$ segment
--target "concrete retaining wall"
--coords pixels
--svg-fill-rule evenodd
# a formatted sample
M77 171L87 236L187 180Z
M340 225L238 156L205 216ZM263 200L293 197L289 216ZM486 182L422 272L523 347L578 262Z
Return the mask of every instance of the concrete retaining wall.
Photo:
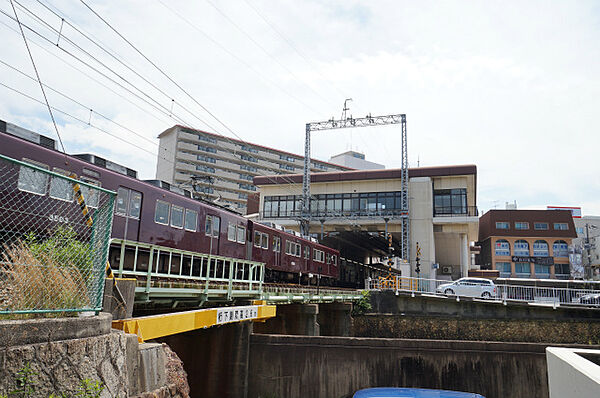
M51 394L75 396L80 389L84 379L101 382L104 387L101 397L106 398L136 396L151 392L162 398L181 397L181 389L176 386L173 380L168 380L166 370L173 358L166 358L163 344L138 344L137 336L111 330L111 314L101 314L100 316L87 318L57 318L11 321L0 321L0 395L9 393L17 388L17 380L21 371L27 366L31 369L29 385L35 390L31 397L47 397Z
M352 336L361 337L406 338L423 339L460 340L492 341L505 342L527 342L557 344L600 344L600 321L572 321L564 320L554 321L550 320L472 319L440 317L430 317L409 315L369 314L354 317Z
M548 398L548 387L544 344L449 341L325 337L263 335L251 335L248 397L323 398L347 397L360 388L383 386L397 386L452 389L479 393L488 398Z
M526 303L513 303L505 305L501 302L487 302L479 300L475 301L469 298L462 298L458 301L451 297L439 297L417 296L413 297L405 294L396 295L391 291L384 291L380 292L370 291L372 309L371 313L388 314L424 315L431 316L456 317L466 319L502 319L541 320L567 320L600 321L600 309L577 308L530 305Z

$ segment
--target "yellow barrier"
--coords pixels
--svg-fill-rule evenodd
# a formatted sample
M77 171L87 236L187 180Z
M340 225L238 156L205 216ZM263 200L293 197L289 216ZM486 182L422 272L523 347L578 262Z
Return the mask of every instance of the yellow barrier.
M276 306L272 305L262 305L258 305L231 307L224 307L204 309L142 317L112 321L112 327L130 334L137 334L139 343L157 338L213 326L250 320L255 321L264 321L269 318L276 316Z

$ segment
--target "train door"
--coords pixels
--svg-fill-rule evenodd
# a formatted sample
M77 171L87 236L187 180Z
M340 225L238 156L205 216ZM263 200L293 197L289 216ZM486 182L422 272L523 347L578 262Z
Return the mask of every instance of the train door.
M277 267L281 266L281 237L279 236L273 235L273 242L272 246L273 254L273 267Z
M259 253L261 241L260 240L261 235L259 233L258 249L255 257L252 256L252 252L254 247L253 236L254 236L254 232L253 223L249 220L247 226L246 249L246 260L250 260L260 258L260 251Z
M114 230L117 237L121 237L127 240L135 241L139 241L139 234L142 198L142 193L125 187L120 186L117 191L117 197L115 205L115 226Z
M209 239L209 244L208 249L209 254L219 254L220 229L221 221L220 217L212 215L206 215L205 230L205 234Z

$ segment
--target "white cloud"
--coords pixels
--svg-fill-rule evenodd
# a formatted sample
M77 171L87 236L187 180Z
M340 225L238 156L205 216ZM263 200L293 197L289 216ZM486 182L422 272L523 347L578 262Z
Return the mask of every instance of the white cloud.
M547 1L527 2L329 1L284 1L248 0L310 60L301 57L244 2L211 1L264 49L256 46L207 2L165 2L196 26L190 27L157 1L99 2L91 5L198 100L217 115L244 140L302 154L305 122L339 117L344 98L352 97L352 115L406 113L408 121L409 160L411 165L477 164L478 168L478 203L483 210L516 199L520 206L583 205L585 214L600 214L599 191L595 151L600 144L595 124L600 95L600 10L597 3ZM169 118L171 98L176 98L174 109L181 123L211 130L198 119L208 121L210 117L77 2L52 1L83 29L119 53L118 57L168 94L161 94L67 27L62 31L103 62L119 70L118 83L130 82L157 100L153 108L78 63L50 43L42 44L47 52L31 44L43 81L82 102L84 108L49 92L50 103L87 121L90 107L151 140L177 121ZM312 156L325 159L352 146L365 152L368 159L394 167L399 167L399 129L389 128L323 132L313 135ZM133 147L63 116L61 126L68 151L93 152L139 170L143 178L153 178L156 160L143 150ZM0 88L0 118L53 135L44 107ZM34 74L20 37L1 25L0 34L5 50L1 59L30 74ZM0 64L0 80L41 99L38 86ZM152 152L156 146L94 115L92 123ZM138 105L134 106L59 60L63 58ZM25 4L58 29L61 22L34 2ZM61 43L80 57L85 57L62 37ZM231 135L215 121L209 121L221 133ZM24 23L38 26L20 10ZM15 25L0 14L0 22ZM6 3L0 9L13 13ZM31 41L43 41L28 33Z

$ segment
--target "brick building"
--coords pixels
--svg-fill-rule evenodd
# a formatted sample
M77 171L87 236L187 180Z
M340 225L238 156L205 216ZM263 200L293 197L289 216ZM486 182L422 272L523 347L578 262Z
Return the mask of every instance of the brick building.
M573 240L577 235L571 212L567 210L490 210L479 218L479 243L481 250L478 261L482 268L500 270L500 277L545 278L570 279L569 250Z

